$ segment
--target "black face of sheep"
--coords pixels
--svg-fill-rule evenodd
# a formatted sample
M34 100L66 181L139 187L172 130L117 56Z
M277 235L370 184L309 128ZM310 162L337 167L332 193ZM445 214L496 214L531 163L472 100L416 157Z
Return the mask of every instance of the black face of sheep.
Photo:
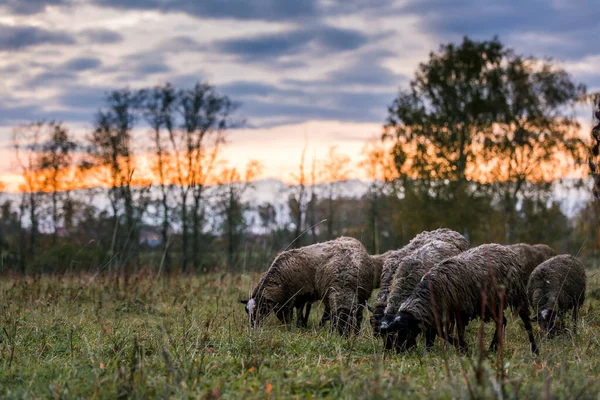
M384 310L382 309L377 309L373 310L372 308L368 307L369 309L372 313L369 319L370 325L372 326L374 334L377 337L381 336L381 322L384 317Z
M410 315L401 311L393 320L391 323L387 324L381 323L381 333L388 335L394 335L396 351L405 351L416 347L417 343L416 341L421 331L418 321Z
M558 314L555 310L542 309L538 314L537 321L541 329L549 333L553 331L556 326L556 319Z

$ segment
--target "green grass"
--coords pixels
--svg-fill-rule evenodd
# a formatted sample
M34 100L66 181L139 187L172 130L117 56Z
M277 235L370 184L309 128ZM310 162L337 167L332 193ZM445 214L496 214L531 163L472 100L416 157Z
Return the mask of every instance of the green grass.
M567 335L549 339L537 335L542 353L536 358L530 354L526 336L520 320L510 317L503 350L497 354L485 356L480 363L477 336L480 324L472 321L468 331L469 352L459 357L454 349L442 347L439 340L433 350L426 353L421 342L419 350L403 355L384 353L381 341L370 337L370 326L365 322L360 336L345 339L317 326L323 308L314 306L308 330L282 326L273 318L262 328L250 330L240 299L245 298L257 275L214 274L195 278L174 278L157 280L141 276L126 282L109 277L51 278L0 281L0 398L272 398L531 398L596 398L600 393L600 303L599 280L590 273L588 297L580 322L578 337ZM487 324L485 340L486 349L494 326Z

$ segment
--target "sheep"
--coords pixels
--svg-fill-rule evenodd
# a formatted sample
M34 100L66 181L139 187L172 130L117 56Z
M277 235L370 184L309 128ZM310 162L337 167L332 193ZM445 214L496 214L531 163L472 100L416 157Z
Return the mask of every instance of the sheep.
M429 336L435 332L444 339L448 339L442 328L447 322L456 323L458 330L458 341L456 345L461 353L466 349L465 328L470 321L482 316L484 323L493 318L496 322L496 330L490 346L490 352L496 349L506 324L504 309L508 306L517 311L525 326L533 353L539 353L533 334L525 288L520 279L520 266L517 254L505 246L494 244L487 244L476 247L438 263L426 274L411 295L402 303L392 323L381 328L383 333L395 333L397 337L396 347L400 350L405 350L416 346L416 339L422 331ZM432 337L426 337L428 342L433 341Z
M254 290L250 299L242 302L246 304L246 310L252 327L257 325L273 310L280 321L290 324L294 306L300 311L304 305L321 299L332 316L331 330L337 329L340 334L349 334L351 326L357 334L362 322L362 308L371 294L373 283L373 263L364 246L354 238L342 237L335 240L286 251L279 254ZM299 312L298 319L304 322L308 315L301 317Z
M381 321L384 316L385 309L387 305L387 299L396 269L403 258L409 255L415 250L434 240L440 240L455 245L461 252L469 248L469 242L463 236L456 232L446 228L442 228L432 231L425 231L419 234L414 238L404 247L391 253L388 257L383 266L381 277L381 288L376 298L372 313L370 320L375 336L380 336L379 332Z
M402 302L408 298L419 283L425 273L434 266L445 259L460 254L462 251L454 245L440 240L434 240L416 250L408 256L402 259L395 258L394 262L399 262L391 287L382 321L380 326L388 326L393 320ZM385 347L390 350L394 341L393 336L387 334L384 339ZM428 343L428 347L432 347L432 343Z
M375 289L380 288L381 284L382 273L383 267L386 261L389 257L395 253L395 250L391 250L384 253L371 256L374 266L374 279L373 288Z
M512 250L516 252L519 257L521 265L521 278L525 287L527 287L529 277L534 269L543 262L555 256L556 252L550 247L544 244L539 244L531 245L523 243L520 243L507 246Z
M381 277L383 266L386 260L395 252L393 249L382 254L371 255L371 259L373 263L374 273L373 289L379 288L381 284ZM320 321L319 326L324 326L330 319L329 310L326 308ZM309 320L308 319L308 314L310 311L311 304L307 302L306 308L305 321Z
M530 277L527 288L529 301L537 316L538 323L543 330L549 333L553 331L558 316L572 309L573 330L576 335L578 313L585 299L586 283L585 269L582 263L576 258L570 255L558 255L544 262L535 268Z

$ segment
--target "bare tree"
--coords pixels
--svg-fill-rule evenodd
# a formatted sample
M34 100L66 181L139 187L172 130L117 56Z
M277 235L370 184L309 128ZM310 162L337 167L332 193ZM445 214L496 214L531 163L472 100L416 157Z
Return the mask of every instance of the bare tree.
M326 217L327 221L326 226L328 239L333 239L335 235L334 229L336 216L336 212L334 203L339 194L339 186L341 182L348 179L349 175L349 169L350 159L347 155L339 154L336 147L332 146L329 150L327 158L322 163L321 176L326 185L327 191L327 204Z
M317 243L317 205L318 199L316 193L316 186L317 162L316 155L313 155L313 158L311 166L310 179L310 193L309 198L307 203L306 218L307 224L311 232L312 243Z
M66 184L67 176L73 172L70 170L73 165L73 152L77 149L77 144L73 139L66 126L61 123L52 122L46 125L48 138L44 138L44 142L41 148L41 166L43 178L44 190L50 194L52 206L51 217L52 217L53 243L56 243L59 222L61 218L59 204L61 198L68 198L71 187Z
M225 130L231 126L230 115L235 108L232 102L225 96L220 96L211 85L197 83L193 89L187 90L181 90L178 94L178 107L181 121L168 128L172 156L174 160L176 181L179 189L179 197L181 210L182 232L182 268L185 273L189 266L189 254L190 230L188 213L191 213L192 225L192 259L196 267L199 262L199 258L197 242L199 238L201 230L202 209L201 205L204 187L212 171ZM193 203L191 210L188 204L191 195Z
M600 163L598 159L600 152L600 93L594 93L587 98L593 102L593 114L592 118L594 122L591 133L592 139L593 140L590 157L588 162L591 173L594 178L594 184L593 193L596 199L600 200L600 175L598 174L598 170Z
M163 248L164 268L168 273L171 269L170 240L169 234L171 219L171 208L169 204L170 190L169 178L172 173L171 164L171 153L168 148L169 132L172 132L175 118L174 114L177 100L176 91L170 84L144 90L139 93L142 115L150 127L150 137L152 142L153 160L153 170L158 179L158 186L160 190L160 211L162 215L161 234Z
M124 253L123 263L131 261L138 262L139 235L138 228L139 215L136 215L132 183L135 169L132 131L136 121L135 111L137 106L137 96L127 89L110 92L106 99L106 108L98 112L94 130L88 139L90 160L90 165L107 171L109 175L109 193L113 214L114 229L116 233L119 225L119 209L121 202L124 210L126 236L121 242ZM112 253L116 243L114 239L110 249ZM138 210L144 210L142 205Z
M306 206L305 202L306 186L306 179L304 169L306 149L306 145L304 146L301 157L298 174L291 174L296 184L289 196L288 203L292 220L295 226L294 231L294 247L300 247L302 242L300 236L302 232L305 220L305 210Z
M358 165L364 169L369 180L369 190L367 196L368 205L367 214L368 225L371 236L370 241L370 250L377 254L380 252L379 231L379 225L381 201L385 194L385 190L395 178L393 161L391 158L390 151L378 140L367 142L363 148L363 154L364 158Z
M221 216L223 220L222 227L223 234L227 245L227 260L230 267L234 266L234 257L246 228L246 222L244 216L244 212L246 208L242 201L242 196L252 185L252 181L257 177L260 172L261 167L259 163L255 161L250 161L243 176L236 168L224 168L221 172L218 179L219 189L220 193L218 202Z
M33 259L35 255L39 225L39 208L41 200L43 186L41 142L43 130L46 124L40 121L18 127L13 132L13 148L15 149L16 159L20 167L23 179L23 183L21 187L22 193L22 201L20 211L21 231L23 232L25 210L28 210L30 222L29 249L29 256ZM21 251L21 262L24 269L24 258L25 252ZM24 250L25 243L22 239L22 250Z

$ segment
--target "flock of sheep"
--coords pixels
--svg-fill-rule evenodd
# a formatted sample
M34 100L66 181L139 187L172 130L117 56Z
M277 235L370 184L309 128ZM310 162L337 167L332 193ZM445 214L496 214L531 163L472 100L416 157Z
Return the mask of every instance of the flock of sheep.
M312 302L322 300L326 308L320 325L330 321L332 331L336 330L342 335L359 332L365 306L372 312L370 321L374 334L382 338L385 348L403 351L416 346L419 335L424 334L427 348L433 346L436 336L455 345L461 352L466 349L465 328L472 319L481 318L486 322L492 321L497 325L489 350L494 351L502 339L506 322L504 311L508 306L519 315L527 332L532 352L538 353L530 318L530 305L535 311L534 319L547 333L558 330L559 317L571 309L575 332L578 312L585 299L586 279L584 267L580 261L569 255L557 255L549 246L521 244L509 245L485 244L470 249L468 240L455 231L444 228L420 233L401 249L370 256L359 240L347 237L282 252L275 259L247 300L243 300L252 327L257 326L272 312L285 324L292 323L294 308L298 326L306 326ZM373 289L379 288L373 309L367 303Z

